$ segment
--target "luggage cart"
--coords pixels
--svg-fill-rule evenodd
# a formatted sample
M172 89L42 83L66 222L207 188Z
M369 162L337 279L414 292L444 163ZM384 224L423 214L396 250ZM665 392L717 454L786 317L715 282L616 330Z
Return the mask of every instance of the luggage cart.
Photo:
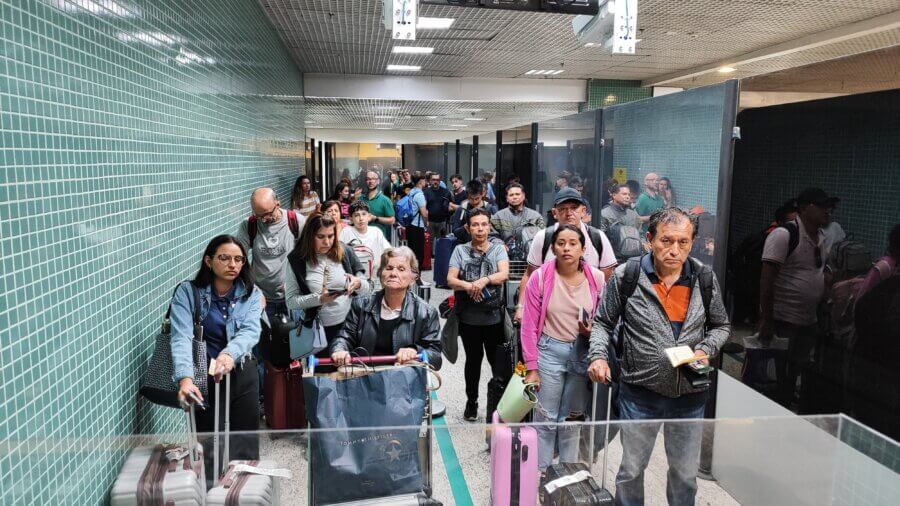
M426 387L426 398L425 411L423 419L424 426L420 428L418 444L420 469L423 475L423 492L419 494L409 494L357 500L339 503L328 503L328 506L355 506L383 504L397 505L414 504L422 504L422 498L430 499L433 492L433 457L432 453L433 439L432 412L432 398L430 388ZM375 371L392 367L396 360L396 356L377 356L373 357L353 357L352 362L375 367ZM308 471L308 505L313 506L327 506L323 503L319 503L315 500L313 475L316 465L311 461L312 453L310 453L310 459L307 463ZM317 366L333 366L332 359L320 359L310 355L308 361L308 374L313 375ZM419 356L420 361L427 364L427 355L423 351Z

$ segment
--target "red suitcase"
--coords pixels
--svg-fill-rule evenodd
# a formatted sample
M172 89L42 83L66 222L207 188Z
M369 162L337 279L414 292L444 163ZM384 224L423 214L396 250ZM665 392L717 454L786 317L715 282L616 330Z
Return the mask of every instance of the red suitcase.
M307 429L307 420L302 378L302 365L297 361L298 366L292 369L291 367L280 368L266 362L266 368L264 384L264 405L266 422L271 430L300 429Z
M421 270L431 270L432 266L432 240L431 235L427 232L425 232L425 247L423 265L421 266Z

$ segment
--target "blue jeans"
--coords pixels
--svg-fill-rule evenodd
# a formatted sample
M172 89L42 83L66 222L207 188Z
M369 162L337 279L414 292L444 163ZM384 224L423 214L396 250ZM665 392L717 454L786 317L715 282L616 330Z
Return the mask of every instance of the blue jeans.
M644 472L649 462L660 426L663 426L665 450L669 467L667 477L667 503L673 506L694 505L697 488L696 478L698 469L702 434L702 423L649 423L643 422L638 424L623 423L620 434L623 450L623 459L616 480L615 504L625 506L644 505ZM642 387L622 382L619 397L620 420L698 419L703 417L708 392L685 394L678 398L665 397Z
M588 378L581 371L585 357L579 357L574 343L567 343L542 335L538 343L538 367L541 383L537 396L539 404L535 412L535 422L562 423L572 415L583 415L585 406L588 401ZM536 428L539 440L538 466L542 471L551 464L558 444L560 462L573 463L579 462L580 426L537 425Z

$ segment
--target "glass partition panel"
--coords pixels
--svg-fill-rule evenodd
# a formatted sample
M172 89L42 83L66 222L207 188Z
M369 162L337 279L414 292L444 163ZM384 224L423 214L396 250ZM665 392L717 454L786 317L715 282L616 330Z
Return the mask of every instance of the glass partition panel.
M590 211L587 221L591 221L594 210L600 207L597 192L591 191L597 178L595 143L596 110L538 123L539 166L535 172L537 179L535 187L538 194L530 198L536 208L552 221L551 209L556 191L564 186L573 186L582 191L589 203Z
M458 160L459 164L455 172L453 171L448 171L448 178L455 173L460 174L465 182L471 179L472 175L473 137L467 137L469 138L460 139Z
M442 163L437 169L445 180L448 174L452 175L458 171L457 164L457 150L455 141L452 142L448 142L444 144L446 155L444 158L442 152Z
M371 500L364 504L385 504L387 494L429 496L444 504L490 504L492 493L500 495L509 490L509 462L492 469L491 459L509 458L510 431L515 428L521 441L521 480L537 479L537 462L552 462L552 450L538 442L538 434L553 432L571 437L561 450L571 453L573 461L585 463L589 480L617 495L625 492L615 475L634 452L649 451L643 482L630 492L642 492L646 504L666 504L668 466L681 465L679 477L696 472L696 458L689 457L698 434L711 429L718 435L713 470L715 481L698 480L694 503L710 505L893 505L900 492L900 474L847 442L832 428L855 423L843 417L789 417L637 422L491 425L457 423L436 418L433 425L292 431L231 432L229 439L230 458L241 459L245 448L258 448L259 465L233 471L225 478L247 476L254 481L241 485L251 491L256 485L273 505L335 504L353 500ZM188 499L214 501L227 490L205 490L214 483L215 434L201 434L198 439L209 460L203 470L203 456L186 451L194 446L184 431L173 429L185 419L172 413L172 432L132 436L89 436L61 439L49 437L5 441L0 450L0 462L13 471L30 460L41 463L28 467L41 475L18 474L18 482L4 481L2 504L135 504L139 489L152 493L155 479L165 480L159 492L169 498L178 490ZM870 431L867 444L896 455L898 444ZM163 445L153 461L161 463L161 474L146 473L155 445ZM271 480L258 472L260 468L278 476ZM224 452L225 435L221 432L217 441ZM537 480L531 492L538 495Z
M365 169L360 162L360 144L356 143L335 143L334 153L335 155L332 170L329 181L333 183L329 189L329 194L324 198L329 198L332 190L336 184L346 177L350 179L352 184L356 185L360 171Z
M494 178L494 189L498 208L506 207L504 187L511 182L517 182L523 185L526 189L532 185L532 144L531 125L527 124L513 129L503 130L502 135L502 155L498 170Z
M427 171L438 172L444 175L444 143L431 143L427 144L404 144L404 168L412 173L416 171L422 171L423 173Z
M614 179L620 183L630 181L641 188L633 205L639 215L648 216L655 210L668 206L675 206L698 215L700 231L695 239L691 255L712 266L715 255L725 255L724 251L716 248L716 239L720 162L723 153L722 128L726 106L734 110L734 104L726 105L728 84L704 87L603 109L603 180Z
M479 140L477 174L481 175L486 172L495 172L497 163L496 142L496 132L486 132L478 136Z

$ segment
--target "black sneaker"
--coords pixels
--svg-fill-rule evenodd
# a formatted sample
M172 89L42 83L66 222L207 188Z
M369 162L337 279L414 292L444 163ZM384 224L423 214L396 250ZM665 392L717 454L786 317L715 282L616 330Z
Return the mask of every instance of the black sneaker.
M472 422L477 420L478 402L467 402L464 413L464 420Z

